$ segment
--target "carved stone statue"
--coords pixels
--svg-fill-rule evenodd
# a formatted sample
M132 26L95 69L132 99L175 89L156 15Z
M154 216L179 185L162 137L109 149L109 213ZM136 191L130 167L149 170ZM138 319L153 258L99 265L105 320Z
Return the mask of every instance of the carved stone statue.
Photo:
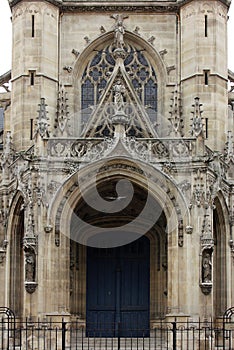
M202 259L202 283L211 283L212 281L212 267L211 254L208 250L204 251Z
M115 40L114 44L115 43L117 47L118 48L122 49L124 45L124 42L123 37L125 32L123 24L121 20L119 22L118 20L115 30Z
M123 110L124 104L124 98L125 88L120 79L119 78L113 87L114 97L114 103L116 112L119 112Z
M118 14L116 15L112 15L111 17L115 19L116 23L115 24L114 32L115 32L114 44L116 45L116 49L123 49L124 45L124 38L125 28L123 24L123 20L126 18L128 18L128 16L118 15Z
M25 281L28 282L35 282L35 269L36 259L34 250L30 249L25 251Z

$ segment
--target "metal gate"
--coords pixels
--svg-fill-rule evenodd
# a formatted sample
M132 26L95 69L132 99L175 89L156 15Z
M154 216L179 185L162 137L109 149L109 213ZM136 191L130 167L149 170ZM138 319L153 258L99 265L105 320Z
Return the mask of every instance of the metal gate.
M11 348L15 349L15 331L16 327L15 320L15 315L13 311L7 307L0 307L1 323L1 339L0 337L1 345L1 349L7 350Z

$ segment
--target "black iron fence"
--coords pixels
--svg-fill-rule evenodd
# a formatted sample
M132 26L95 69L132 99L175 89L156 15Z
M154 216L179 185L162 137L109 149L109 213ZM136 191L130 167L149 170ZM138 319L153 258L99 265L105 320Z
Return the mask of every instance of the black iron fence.
M0 331L0 349L3 350L100 350L157 350L161 349L176 350L203 350L234 349L234 322L224 319L218 323L208 322L194 322L188 321L184 323L176 321L172 322L154 322L151 330L142 330L126 329L126 337L116 335L110 336L114 326L110 325L106 325L106 329L97 325L93 325L91 334L88 332L84 323L79 321L73 322L65 322L39 321L33 321L28 319L23 322L18 321L12 316L5 316L1 318Z

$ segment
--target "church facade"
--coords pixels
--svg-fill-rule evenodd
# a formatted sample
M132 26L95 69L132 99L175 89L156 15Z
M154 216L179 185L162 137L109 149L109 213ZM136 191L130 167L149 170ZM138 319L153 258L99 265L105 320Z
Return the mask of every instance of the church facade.
M234 75L227 69L227 23L230 0L218 0L136 1L132 2L112 1L41 0L35 1L11 0L13 35L13 51L10 101L1 97L2 105L5 100L3 144L1 152L0 213L0 304L11 308L19 319L26 317L79 319L92 334L97 326L104 330L107 324L122 325L122 329L149 330L157 320L188 319L219 319L227 309L234 304L234 259L233 226L234 222L233 151L233 92L228 93L228 81Z

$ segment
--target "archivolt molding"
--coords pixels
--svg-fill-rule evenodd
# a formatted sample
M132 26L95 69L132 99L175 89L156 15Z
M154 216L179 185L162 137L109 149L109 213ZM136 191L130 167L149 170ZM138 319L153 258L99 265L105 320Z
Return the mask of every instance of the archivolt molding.
M189 215L185 201L181 192L171 180L159 171L149 166L143 165L144 172L139 165L130 160L124 159L116 159L116 158L103 165L101 164L100 172L95 186L102 182L108 181L112 178L126 178L138 185L144 190L145 189L159 204L164 212L167 219L167 231L171 232L175 229L179 231L178 245L183 247L183 242L184 228L189 226ZM52 220L47 224L54 226L55 232L55 242L58 247L60 243L60 233L65 232L70 229L70 222L72 213L78 202L82 199L79 187L79 183L85 182L86 191L90 190L93 185L93 177L99 165L99 162L81 169L79 175L77 173L73 175L61 186L56 195L50 208L48 215ZM146 182L146 177L148 182L148 189ZM175 222L179 223L175 228Z

